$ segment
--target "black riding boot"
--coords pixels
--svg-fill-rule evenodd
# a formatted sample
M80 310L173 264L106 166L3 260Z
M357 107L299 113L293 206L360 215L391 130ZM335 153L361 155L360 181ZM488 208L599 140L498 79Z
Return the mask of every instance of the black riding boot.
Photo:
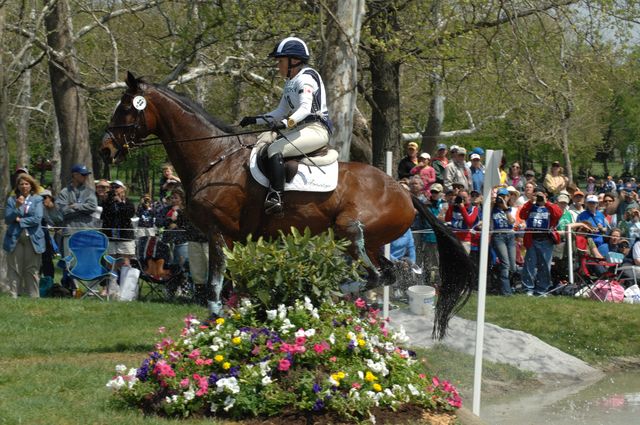
M271 177L270 181L271 185L270 191L267 195L264 205L266 215L279 215L283 213L283 205L281 197L284 189L285 173L283 156L280 152L269 158L270 175Z

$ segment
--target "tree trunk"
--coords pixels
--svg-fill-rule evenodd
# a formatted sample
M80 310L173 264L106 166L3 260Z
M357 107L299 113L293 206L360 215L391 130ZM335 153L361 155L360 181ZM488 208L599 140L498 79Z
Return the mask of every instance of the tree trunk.
M386 51L378 46L384 44L398 28L397 18L395 5L384 2L373 2L369 8L371 37L383 42L369 48L368 53L370 62L372 91L372 121L371 119L373 165L382 169L385 167L385 151L392 151L394 163L399 160L403 152L401 145L400 106L399 74L400 70L400 62L391 59Z
M31 113L29 106L31 106L31 70L26 68L21 77L22 85L18 103L21 108L18 115L18 119L16 131L16 164L20 166L24 166L28 167L31 174L35 175L35 171L30 168L29 145L29 121ZM31 55L26 54L23 64L27 65L31 58Z
M325 82L328 107L334 126L334 131L332 135L332 143L340 153L339 160L346 161L350 160L351 145L354 123L354 110L357 94L357 71L358 59L357 55L362 22L365 12L365 0L331 0L330 9L335 19L329 19L326 30L327 38L322 63L320 70Z
M569 133L570 119L570 115L567 113L561 123L562 150L564 159L565 169L565 174L568 178L570 182L573 182L573 174L570 156L569 147Z
M59 128L57 119L53 120L52 143L52 155L51 159L52 173L52 186L54 194L59 194L62 188L61 173L61 142Z
M0 210L4 211L6 200L6 194L9 193L10 179L8 149L7 110L8 98L6 85L5 66L3 59L4 55L0 54L0 151L3 153L0 157ZM4 249L0 249L0 288L5 288L7 275L7 270L6 253ZM0 42L2 46L6 45L4 35L5 9L0 6ZM6 231L6 225L3 218L0 221L0 238L4 239L4 235Z
M80 75L76 61L72 35L71 19L68 0L58 0L44 20L47 32L47 42L54 52L49 54L49 74L51 82L52 96L59 128L61 147L61 176L63 184L70 180L70 169L74 163L82 163L90 166L92 162L85 99L75 81L80 81ZM92 185L93 179L88 180Z
M432 95L429 106L429 114L426 127L422 137L421 152L435 153L440 134L442 130L442 126L444 119L444 101L445 97L442 93L441 82L441 76L432 72L430 86L431 84L431 95Z

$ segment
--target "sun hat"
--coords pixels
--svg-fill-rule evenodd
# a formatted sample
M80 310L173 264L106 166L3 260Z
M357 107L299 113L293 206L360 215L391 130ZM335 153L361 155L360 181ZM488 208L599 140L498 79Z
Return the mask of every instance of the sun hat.
M431 157L429 153L424 152L422 153L421 153L419 157L425 159L430 159Z
M127 189L127 187L121 182L123 181L117 180L113 180L111 183L112 186L117 186L121 187L125 189Z
M558 203L563 202L567 203L567 205L570 201L569 196L566 194L560 194L559 196L558 194L557 201Z
M439 183L435 183L431 185L430 190L432 192L442 192L443 188L443 186Z
M518 197L520 194L520 193L516 188L512 186L509 186L506 188L509 193L515 193Z
M456 154L462 154L466 155L467 152L465 148L463 147L457 147Z

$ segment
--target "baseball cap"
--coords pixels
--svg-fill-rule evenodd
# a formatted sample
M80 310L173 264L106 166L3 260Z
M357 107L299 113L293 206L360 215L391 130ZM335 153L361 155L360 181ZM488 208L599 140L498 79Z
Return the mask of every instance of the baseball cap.
M560 166L560 162L558 161L553 161L552 164L552 166Z
M465 154L465 156L467 152L465 148L463 147L457 147L456 155L457 154Z
M598 203L598 197L595 195L588 195L586 198L586 202L589 203Z
M480 147L475 147L472 149L472 153L480 155L484 155L484 150Z
M430 154L425 152L424 152L420 154L420 158L429 159L431 158Z
M435 183L431 185L430 190L432 192L442 192L443 188L443 186L439 183Z
M102 179L95 181L96 187L101 186L109 187L111 184L111 182L105 179Z
M543 186L537 186L535 189L534 193L541 192L545 193L545 194L547 193L547 189Z
M46 188L39 193L40 196L44 198L46 196L53 198L52 192Z
M24 173L29 174L29 171L27 167L25 166L16 166L15 173Z
M414 142L409 142L407 145L407 149L412 149L410 148L416 149L418 148L418 144Z
M475 194L477 196L481 195L480 194L479 190L473 189L468 193L473 196Z
M111 183L112 186L117 186L121 187L125 189L128 188L121 182L123 181L117 180L113 180Z
M509 194L509 192L507 188L502 187L497 190L497 195L502 196L508 196Z
M576 196L584 196L584 193L580 190L576 190L573 194L574 198Z
M568 204L570 200L568 195L564 194L560 194L559 196L558 194L557 200L558 204L560 202L564 202Z
M481 159L480 155L476 153L472 153L470 156L471 161L472 160L477 159Z
M78 173L84 176L91 174L91 171L87 169L87 167L85 165L81 164L76 164L72 166L71 171L73 173Z
M535 176L535 172L532 170L528 170L525 172L525 176Z
M438 144L437 146L437 150L444 150L442 149L446 150L448 148L446 144Z

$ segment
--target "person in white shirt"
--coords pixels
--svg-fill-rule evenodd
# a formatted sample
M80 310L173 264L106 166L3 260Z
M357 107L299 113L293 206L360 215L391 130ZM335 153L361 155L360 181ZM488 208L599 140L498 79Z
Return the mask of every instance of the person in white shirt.
M265 213L270 214L281 214L283 210L282 195L285 179L284 158L310 153L328 145L332 125L329 119L324 85L318 72L307 65L310 57L309 50L304 41L295 37L287 37L276 45L270 56L276 58L280 76L286 79L282 97L276 109L263 115L243 117L239 125L268 124L274 130L260 135L258 142L270 143L268 149L271 189L265 201Z

